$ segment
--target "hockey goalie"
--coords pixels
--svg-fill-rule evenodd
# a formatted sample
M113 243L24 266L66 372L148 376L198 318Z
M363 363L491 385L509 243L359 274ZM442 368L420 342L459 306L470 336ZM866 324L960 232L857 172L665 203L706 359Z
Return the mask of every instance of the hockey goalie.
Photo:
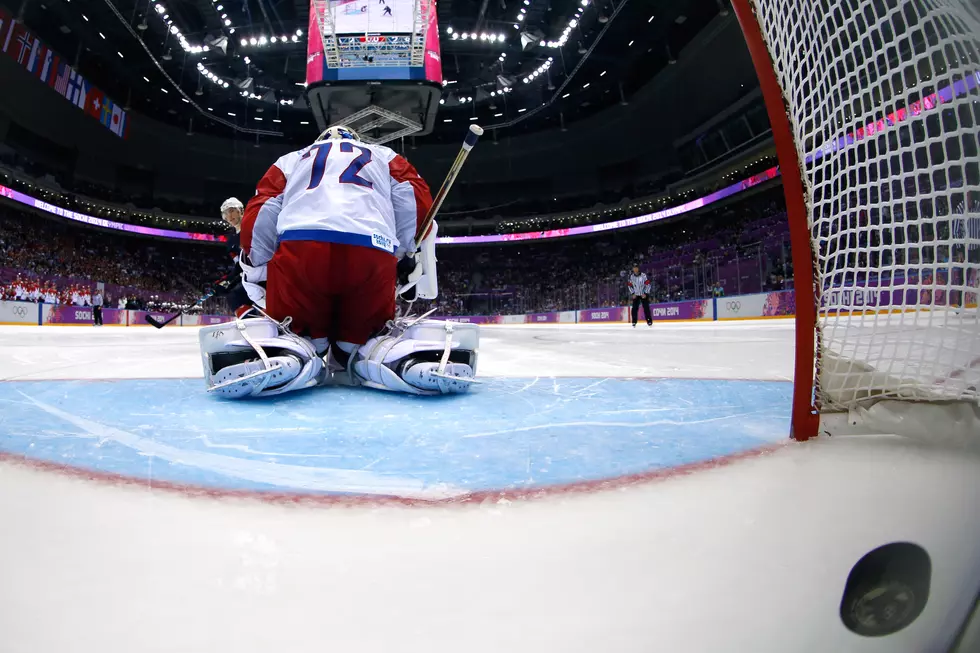
M230 398L270 396L320 385L339 383L423 395L465 392L473 382L477 364L478 326L422 319L396 318L396 294L408 302L438 296L435 253L436 223L417 244L416 233L433 201L428 186L406 159L387 147L361 142L354 129L332 126L307 148L284 155L266 172L245 209L240 232L242 277L255 305L231 322L202 328L200 342L208 391Z

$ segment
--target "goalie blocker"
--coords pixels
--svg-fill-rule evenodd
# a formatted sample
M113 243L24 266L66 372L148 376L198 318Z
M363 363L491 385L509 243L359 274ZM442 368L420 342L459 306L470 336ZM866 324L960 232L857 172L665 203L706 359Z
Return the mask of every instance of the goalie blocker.
M313 342L289 332L288 321L280 324L257 310L254 316L250 313L232 322L201 328L199 339L208 391L230 398L271 396L321 385L342 383L420 395L432 395L466 392L474 381L478 356L479 326L423 319L410 321L403 318L389 322L386 333L370 339L361 347L350 345L334 352L318 352ZM345 361L346 375L332 374L329 362Z

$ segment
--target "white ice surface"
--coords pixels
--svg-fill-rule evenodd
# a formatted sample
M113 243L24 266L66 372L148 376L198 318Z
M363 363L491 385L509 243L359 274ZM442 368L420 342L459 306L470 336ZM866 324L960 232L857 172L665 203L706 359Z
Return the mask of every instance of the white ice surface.
M0 462L0 653L358 651L490 652L705 651L944 651L980 587L980 462L974 457L885 436L788 443L773 453L710 470L608 492L562 495L528 502L434 507L330 507L273 505L245 499L210 499L100 483ZM790 380L792 373L792 322L779 320L756 323L589 327L499 327L485 330L480 372L485 375L661 376ZM0 327L0 380L195 377L201 372L194 329ZM869 549L898 540L917 542L929 552L933 563L932 593L924 613L912 626L890 638L862 639L843 629L838 616L840 594L851 566Z

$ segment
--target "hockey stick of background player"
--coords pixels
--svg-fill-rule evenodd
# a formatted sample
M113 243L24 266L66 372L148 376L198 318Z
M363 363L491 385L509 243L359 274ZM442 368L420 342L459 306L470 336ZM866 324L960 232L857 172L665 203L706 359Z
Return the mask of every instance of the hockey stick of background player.
M463 143L462 147L437 193L430 208L416 233L415 240L416 244L420 243L430 227L442 205L449 190L453 184L470 152L485 131L477 125L470 125L469 129Z
M228 279L228 275L226 275L209 285L204 294L193 303L179 309L177 313L173 314L169 318L162 322L158 321L149 314L145 315L145 321L155 328L160 329L169 324L190 310L202 304L209 299L217 294L217 286Z

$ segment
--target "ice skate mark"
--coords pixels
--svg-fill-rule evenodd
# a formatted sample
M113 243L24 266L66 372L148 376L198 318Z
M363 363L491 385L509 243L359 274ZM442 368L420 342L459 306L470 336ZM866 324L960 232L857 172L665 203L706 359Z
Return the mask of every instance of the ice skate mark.
M512 392L504 393L505 396L508 395L520 394L537 384L541 377L536 376L531 382L526 384L519 389Z
M463 435L462 438L479 438L548 429L565 429L579 427L595 427L600 426L638 428L656 426L685 426L745 418L751 416L769 414L764 410L760 410L703 419L687 421L667 420L661 420L646 422L589 421L560 422L477 433Z
M610 410L606 411L597 411L591 414L600 415L637 414L653 413L674 412L694 410L699 411L709 410L703 406L693 406L690 401L686 403L690 404L686 407L679 407L673 406L661 408L639 409ZM738 408L738 406L718 405L711 405L710 410L730 410Z
M38 408L70 423L86 432L131 448L152 460L155 458L254 482L297 490L388 496L425 500L439 500L465 495L467 491L445 484L427 486L416 478L403 478L355 470L308 467L242 459L210 453L177 448L63 411L21 392L24 397Z
M318 458L343 458L344 456L340 454L324 454L302 453L275 452L259 451L253 449L247 445L237 444L220 444L211 442L206 435L200 435L193 439L201 440L207 448L220 449L228 449L240 451L245 453L275 457ZM301 430L299 429L277 428L263 430L262 433L271 433L275 432Z
M591 388L596 387L610 380L609 378L604 378L589 385L573 393L571 397L577 397L581 395ZM593 394L587 396L594 396L594 392Z
M377 457L373 460L362 467L361 468L362 471L370 469L379 462L390 459L394 452L402 450L409 442L413 440L415 436L411 434L409 434L395 447L386 450L387 455ZM448 443L443 449L443 453L446 453L446 447L448 447Z

